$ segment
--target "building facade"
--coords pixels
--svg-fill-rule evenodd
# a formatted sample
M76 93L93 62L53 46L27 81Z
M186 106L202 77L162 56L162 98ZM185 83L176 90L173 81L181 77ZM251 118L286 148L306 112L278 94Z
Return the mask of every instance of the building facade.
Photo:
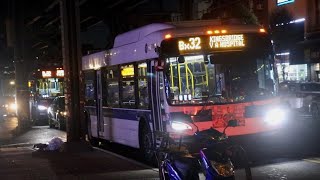
M319 82L320 80L320 76L319 72L320 68L320 19L320 0L307 0L307 10L306 27L305 40L303 44L305 61L310 64L310 80L313 81Z

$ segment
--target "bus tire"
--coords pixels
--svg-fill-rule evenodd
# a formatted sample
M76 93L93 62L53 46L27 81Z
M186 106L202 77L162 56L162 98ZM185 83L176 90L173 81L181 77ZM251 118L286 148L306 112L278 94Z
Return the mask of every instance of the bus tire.
M146 123L147 122L141 121L139 127L139 142L141 154L143 159L149 163L153 163L154 157L154 148L152 138L152 134L150 130L150 129Z

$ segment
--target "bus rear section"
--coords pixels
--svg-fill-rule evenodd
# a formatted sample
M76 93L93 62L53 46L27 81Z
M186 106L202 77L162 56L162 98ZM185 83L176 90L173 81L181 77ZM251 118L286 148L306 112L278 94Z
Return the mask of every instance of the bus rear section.
M44 68L35 70L33 78L29 80L30 97L29 101L30 113L30 117L35 125L46 125L49 123L48 114L48 109L52 102L54 98L60 96L64 95L64 71L62 67L57 67L51 68Z

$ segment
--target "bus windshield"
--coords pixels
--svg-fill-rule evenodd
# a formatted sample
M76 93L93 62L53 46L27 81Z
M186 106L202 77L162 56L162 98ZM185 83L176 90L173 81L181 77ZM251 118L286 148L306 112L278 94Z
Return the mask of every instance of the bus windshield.
M166 85L166 94L170 104L174 105L187 104L198 104L207 103L218 104L244 102L263 99L272 97L275 93L275 89L272 60L271 55L254 55L248 52L232 52L215 52L214 54L204 55L183 56L184 62L179 64L178 59L182 57L170 57L166 59L166 67L165 71Z
M41 98L53 98L64 94L63 78L45 78L41 79L38 79L37 82L36 87L36 91L37 95Z

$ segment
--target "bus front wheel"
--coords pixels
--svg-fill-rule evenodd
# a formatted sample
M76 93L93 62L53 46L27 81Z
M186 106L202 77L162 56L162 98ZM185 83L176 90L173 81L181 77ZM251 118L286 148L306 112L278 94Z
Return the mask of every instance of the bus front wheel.
M152 137L151 131L149 129L146 124L142 124L141 128L140 126L139 140L140 148L142 155L142 156L147 162L152 163L154 155L154 151Z

